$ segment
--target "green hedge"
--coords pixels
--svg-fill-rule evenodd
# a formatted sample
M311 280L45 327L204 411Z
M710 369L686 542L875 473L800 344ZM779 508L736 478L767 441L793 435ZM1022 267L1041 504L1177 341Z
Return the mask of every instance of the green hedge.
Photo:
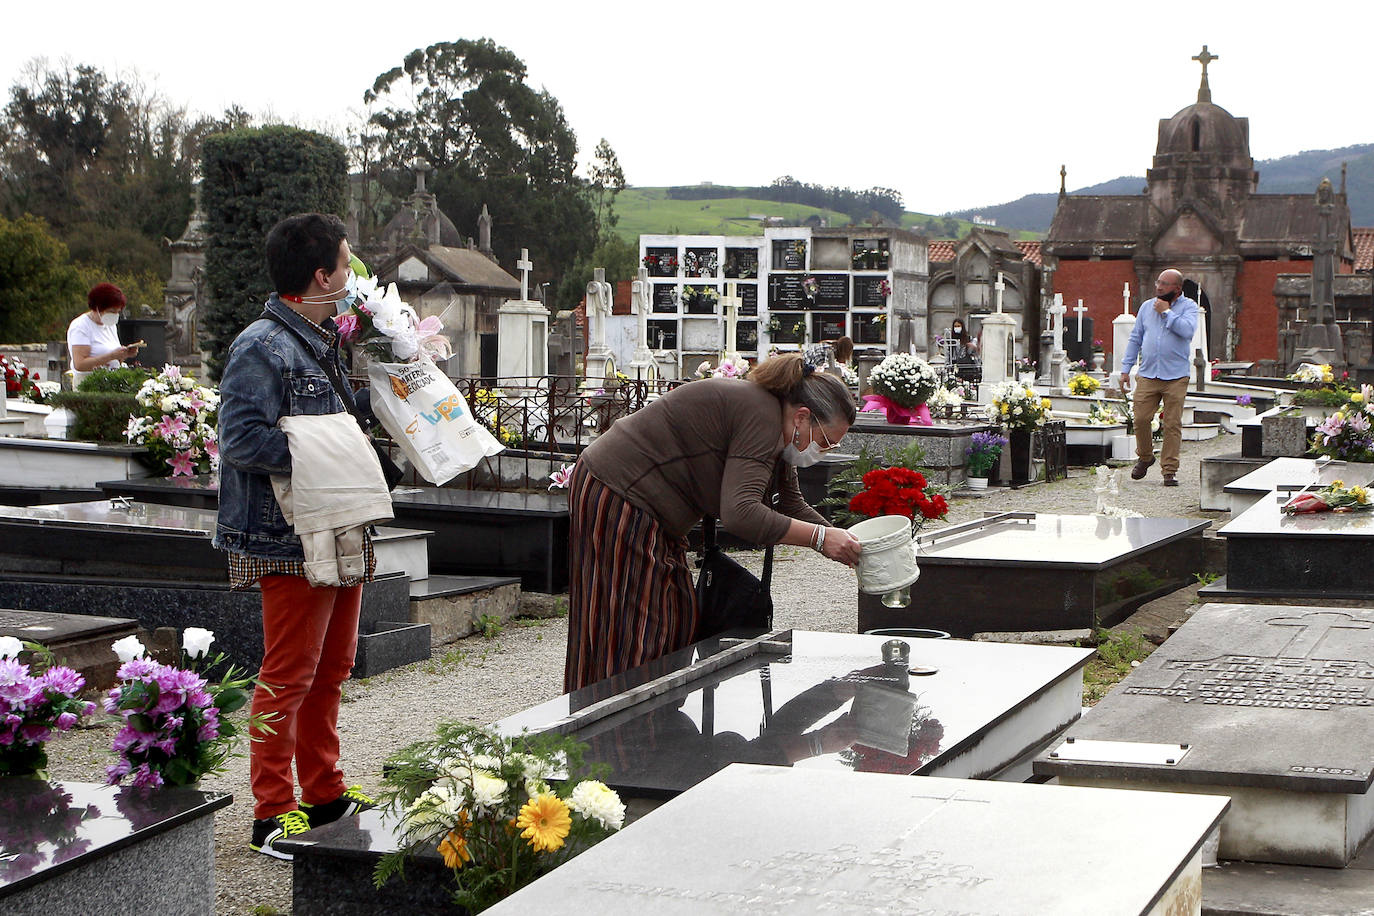
M126 443L125 433L130 417L140 409L132 392L83 391L59 392L52 395L47 402L55 408L64 408L74 413L74 420L68 432L68 438L113 443ZM108 374L114 373L95 373L91 376Z
M347 155L343 146L328 136L312 131L280 125L213 135L203 145L202 199L207 219L206 276L210 300L201 313L211 378L218 381L228 347L239 332L257 316L272 287L265 264L265 238L270 228L283 218L305 212L321 212L344 216L347 200Z
M121 367L123 368L97 370L89 374L77 387L77 392L90 393L121 393L136 394L143 383L154 375L150 370L134 367Z

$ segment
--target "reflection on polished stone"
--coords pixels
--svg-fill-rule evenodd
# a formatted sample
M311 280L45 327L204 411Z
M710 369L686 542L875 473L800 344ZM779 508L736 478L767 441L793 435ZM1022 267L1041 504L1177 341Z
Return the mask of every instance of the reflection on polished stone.
M709 641L636 671L592 685L501 721L497 726L509 733L555 727L590 745L586 760L610 767L609 783L634 794L669 795L680 792L733 761L836 770L935 774L971 764L959 754L981 742L981 770L957 775L984 775L997 770L1077 716L1082 693L1080 670L1092 653L1088 650L912 639L909 663L938 668L936 675L912 680L905 661L883 662L883 647L889 637L792 631L787 654L756 652L657 695L636 696L636 686L713 655L719 647ZM620 693L637 700L604 718L559 725L588 707ZM986 740L998 722L1023 717L1023 740Z
M216 513L211 511L134 501L95 500L86 502L54 504L23 507L0 506L0 520L16 525L67 527L78 529L123 531L156 530L209 538L213 535Z
M49 879L66 870L230 805L232 797L224 793L208 793L184 788L144 789L12 777L0 779L0 896Z

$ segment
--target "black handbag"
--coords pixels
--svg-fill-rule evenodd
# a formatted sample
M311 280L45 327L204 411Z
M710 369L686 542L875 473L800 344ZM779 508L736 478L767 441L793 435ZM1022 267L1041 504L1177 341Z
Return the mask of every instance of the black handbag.
M388 447L371 436L368 423L357 407L352 395L351 387L340 376L335 367L327 361L316 359L317 363L328 378L346 409L354 418L366 436L377 455L382 473L389 490L393 490L400 482L404 475L404 471L390 456ZM313 355L314 351L297 330L269 311L264 310L261 317L277 322L300 341L307 353Z
M723 552L716 542L716 519L708 517L703 520L703 555L696 589L700 614L693 641L709 638L729 630L744 630L756 636L772 629L773 604L770 591L774 545L766 547L761 580ZM777 491L778 471L776 467L770 488L770 503L776 505L780 496Z

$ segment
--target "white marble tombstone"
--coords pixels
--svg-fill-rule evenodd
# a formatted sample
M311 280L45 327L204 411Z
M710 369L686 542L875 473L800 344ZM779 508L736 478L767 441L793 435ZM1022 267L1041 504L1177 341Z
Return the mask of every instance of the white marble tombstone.
M995 285L996 311L983 319L980 337L982 361L982 382L979 392L991 392L996 385L1014 376L1013 366L1016 324L1013 319L1002 311L1005 285L1000 271Z
M528 276L532 266L526 249L522 249L521 257L517 264L521 274L521 300L507 300L498 311L498 374L504 388L529 384L528 380L546 375L548 363L548 325L550 313L541 303L528 300Z
M631 289L631 302L636 321L636 333L634 354L629 364L630 372L634 377L652 381L652 376L656 376L657 372L652 351L648 348L647 319L652 309L652 285L646 268L641 267Z
M585 378L592 382L598 382L609 377L614 372L613 361L613 357L606 341L606 327L613 310L613 291L611 285L605 281L605 268L595 268L594 278L588 285L586 291L586 312L588 332L588 353L586 359Z
M1049 308L1052 324L1053 344L1050 356L1049 377L1048 375L1050 389L1061 390L1067 386L1067 376L1066 355L1063 345L1065 307L1061 293L1055 293L1053 305Z
M1123 283L1123 312L1113 319L1113 356L1112 381L1117 382L1123 369L1122 361L1136 320L1130 309L1131 302L1130 283Z

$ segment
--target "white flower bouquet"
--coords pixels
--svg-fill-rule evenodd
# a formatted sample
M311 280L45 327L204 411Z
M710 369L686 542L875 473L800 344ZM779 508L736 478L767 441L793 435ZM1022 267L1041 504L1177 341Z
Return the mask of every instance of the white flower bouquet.
M913 408L927 403L939 386L939 378L933 367L924 360L910 354L897 353L887 356L869 375L868 380L873 393L887 399L904 408Z
M126 439L132 444L146 447L154 467L171 476L191 476L216 470L219 464L216 419L220 396L214 387L200 385L174 365L165 365L162 372L144 382L135 396L141 412L130 417L125 430Z

